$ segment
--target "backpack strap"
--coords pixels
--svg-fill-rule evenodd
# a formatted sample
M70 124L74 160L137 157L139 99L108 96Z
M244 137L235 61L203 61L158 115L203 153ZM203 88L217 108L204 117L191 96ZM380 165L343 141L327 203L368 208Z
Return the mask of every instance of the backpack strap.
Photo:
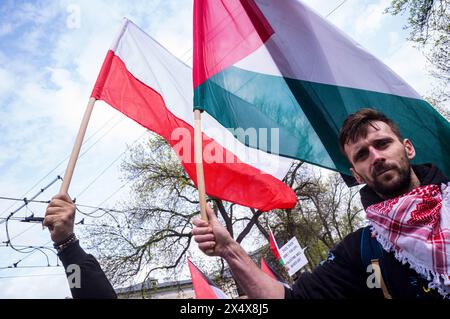
M384 252L382 247L375 237L372 237L370 229L372 226L368 226L363 229L361 236L361 245L360 252L364 269L368 269L368 266L371 265L374 272L375 272L376 280L379 284L382 291L385 299L393 299L389 292L383 278L383 273L385 276L384 261Z

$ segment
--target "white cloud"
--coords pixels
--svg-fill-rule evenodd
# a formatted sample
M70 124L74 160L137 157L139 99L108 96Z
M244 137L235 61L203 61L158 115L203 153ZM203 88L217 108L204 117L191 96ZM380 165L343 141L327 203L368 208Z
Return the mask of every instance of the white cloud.
M416 90L422 96L427 94L433 87L433 80L429 75L427 69L427 59L417 49L412 46L410 42L404 42L393 54L384 59L384 62Z
M43 40L45 36L45 29L43 28L38 28L40 29L35 29L28 32L24 33L17 43L18 48L32 54L37 55L41 55L41 49L44 43Z
M401 38L399 33L394 31L395 32L390 32L388 33L389 39L389 46L392 48L398 47L399 43L403 42Z
M14 74L3 68L0 68L0 102L6 96L15 85L15 78Z
M380 0L374 4L370 4L365 11L359 14L359 18L356 21L355 26L357 34L371 33L381 28L382 26L382 21L388 16L384 12L387 7L389 7L391 0Z
M63 269L51 268L48 272L44 267L43 269L34 271L18 272L17 270L11 271L5 271L0 274L0 284L2 288L2 298L5 299L53 299L58 298L71 297L71 295ZM16 277L14 278L1 278L3 277Z
M1 25L0 26L0 37L10 34L13 30L13 27L11 23L5 23Z

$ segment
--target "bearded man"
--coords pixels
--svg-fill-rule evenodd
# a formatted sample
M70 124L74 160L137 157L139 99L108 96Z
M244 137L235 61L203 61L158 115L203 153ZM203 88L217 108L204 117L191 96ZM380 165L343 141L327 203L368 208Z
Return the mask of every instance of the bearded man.
M403 138L397 125L383 114L372 109L362 109L346 118L339 135L340 146L351 165L351 171L358 183L366 185L359 191L369 225L350 234L330 252L328 259L312 271L302 273L291 288L287 288L261 271L242 248L219 222L211 208L207 209L209 222L198 219L194 221L195 227L192 232L201 250L209 255L220 256L226 260L235 278L250 298L320 299L325 298L441 298L450 297L450 198L447 178L433 164L411 165L410 161L415 157L415 150L411 141Z

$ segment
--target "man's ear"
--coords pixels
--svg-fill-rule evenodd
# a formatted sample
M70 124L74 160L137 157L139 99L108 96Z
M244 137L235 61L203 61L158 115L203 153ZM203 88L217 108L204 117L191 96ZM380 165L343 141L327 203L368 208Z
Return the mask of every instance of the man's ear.
M350 171L358 183L359 184L364 184L365 182L362 177L358 174L354 168L350 168Z
M403 144L405 148L406 153L409 160L412 160L415 156L416 154L415 149L412 143L409 139L404 139Z

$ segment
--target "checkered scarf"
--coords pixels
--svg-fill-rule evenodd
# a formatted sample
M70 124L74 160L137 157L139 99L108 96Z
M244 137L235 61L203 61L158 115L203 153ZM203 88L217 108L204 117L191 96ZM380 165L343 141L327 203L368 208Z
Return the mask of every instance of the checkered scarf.
M443 184L441 188L437 185L428 185L417 188L408 193L393 199L387 200L370 206L366 209L367 217L372 226L372 231L386 251L395 253L395 258L403 263L408 263L418 273L424 276L430 281L429 288L436 289L443 297L450 297L450 186Z

